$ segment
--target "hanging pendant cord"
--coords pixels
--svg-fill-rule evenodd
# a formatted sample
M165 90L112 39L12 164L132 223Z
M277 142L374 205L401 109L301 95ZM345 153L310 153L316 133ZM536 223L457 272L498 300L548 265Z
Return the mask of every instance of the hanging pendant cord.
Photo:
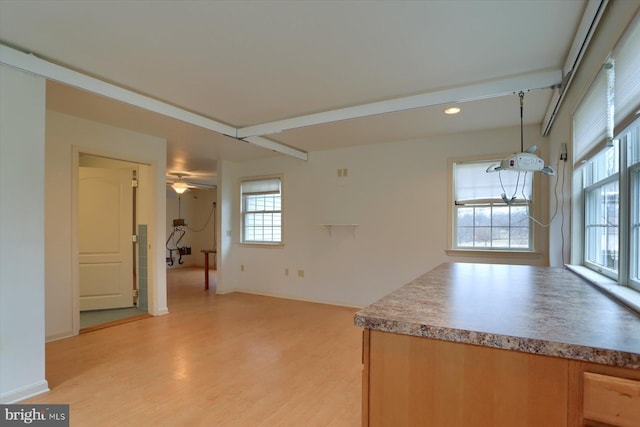
M520 115L521 127L520 131L521 135L521 152L524 152L523 141L523 110L524 92L520 90L519 94L520 102Z

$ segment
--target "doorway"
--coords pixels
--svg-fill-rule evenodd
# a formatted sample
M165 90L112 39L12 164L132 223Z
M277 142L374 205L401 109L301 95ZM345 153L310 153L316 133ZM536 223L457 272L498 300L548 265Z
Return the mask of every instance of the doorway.
M142 266L146 272L146 265L138 265L141 259L144 264L147 259L140 256L138 244L140 236L136 215L136 191L140 165L134 163L81 153L79 157L78 182L78 233L79 263L78 267L80 323L80 333L136 319L147 314L146 302L143 307L138 303L146 300L146 286L140 286L138 272ZM145 294L140 296L140 287ZM146 244L141 249L146 252Z

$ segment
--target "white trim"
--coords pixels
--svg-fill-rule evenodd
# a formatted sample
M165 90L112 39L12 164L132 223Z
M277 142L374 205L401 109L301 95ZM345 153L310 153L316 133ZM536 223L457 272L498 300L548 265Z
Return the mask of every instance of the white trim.
M300 159L306 161L308 160L308 153L265 138L258 136L250 136L248 137L242 138L242 140L262 147L268 149L288 155L292 157Z
M162 308L158 309L156 313L152 313L153 316L160 316L169 314L169 311L167 307Z
M544 252L529 250L519 250L515 249L511 250L502 250L480 249L448 249L444 252L450 256L478 257L497 258L509 258L532 259L538 259L544 256Z
M562 70L546 70L517 76L448 89L441 90L410 96L338 109L255 125L238 129L237 137L244 139L255 136L273 134L292 129L309 126L406 110L450 103L458 103L504 96L523 90L550 88L559 84L562 80Z
M47 343L67 338L69 338L73 336L78 335L77 333L74 334L72 330L67 331L59 333L46 336L45 339L45 343Z
M47 380L43 380L36 383L23 387L14 390L3 394L0 398L0 403L5 404L10 404L18 402L34 396L42 394L50 391Z
M235 128L166 103L131 91L55 64L39 58L32 54L27 54L0 44L0 62L13 67L62 83L113 99L189 123L220 133L231 136L235 135Z
M614 280L597 273L584 266L576 265L566 265L566 268L582 278L592 285L603 291L608 296L627 306L640 314L640 292L636 291L633 289L619 284Z
M175 106L83 74L39 58L32 54L28 54L0 44L0 63L55 81L113 99L203 128L234 138L237 137L238 129L234 127ZM261 138L259 139L244 139L249 143L300 159L307 160L305 152L277 142Z
M224 295L234 293L242 293L277 298L303 302L321 304L356 309L361 309L365 307L364 305L346 302L342 302L331 300L308 298L306 298L275 292L255 291L250 289L242 288L235 288L221 292L217 292L218 295Z
M607 6L609 0L589 0L576 33L562 70L563 76L562 87L555 90L549 103L547 109L541 128L541 132L543 136L547 136L552 126L558 111L564 99L565 94L578 70L581 61L587 49L592 37Z
M79 335L80 325L80 307L79 250L79 164L80 148L76 145L72 145L72 154L71 185L71 214L70 218L71 230L71 254L70 258L71 264L72 296L72 331L74 336Z

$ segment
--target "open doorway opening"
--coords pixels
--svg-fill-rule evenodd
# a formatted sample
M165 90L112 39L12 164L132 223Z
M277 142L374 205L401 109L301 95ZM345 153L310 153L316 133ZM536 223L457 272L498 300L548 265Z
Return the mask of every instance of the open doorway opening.
M131 162L81 153L79 157L78 184L78 237L79 259L78 271L80 324L80 333L150 316L148 312L146 226L138 220L138 202L137 191L141 168L146 166Z
M205 271L198 274L203 289L215 295L216 291L217 247L217 187L207 188L190 188L186 191L178 193L168 186L166 199L167 205L166 220L167 218L166 263L168 272L179 269L196 269Z

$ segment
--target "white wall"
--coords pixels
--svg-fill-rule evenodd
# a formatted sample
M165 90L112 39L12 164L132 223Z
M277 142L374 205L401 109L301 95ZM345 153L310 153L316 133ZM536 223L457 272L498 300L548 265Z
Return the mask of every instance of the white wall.
M187 224L186 233L180 242L180 246L190 246L193 254L183 256L183 265L178 264L178 254L174 251L174 265L169 268L204 266L204 256L200 250L214 248L214 223L216 213L212 212L213 204L217 199L217 191L213 189L191 189L182 195L178 204L178 196L172 189L168 189L166 203L167 207L166 220L167 239L173 230L173 220L180 217L186 220ZM210 266L214 263L213 254L210 254ZM174 244L170 242L169 247L174 248ZM169 257L169 251L165 252Z
M148 269L149 283L149 310L152 315L167 314L165 256L164 246L165 238L166 189L165 180L166 158L166 141L161 139L47 110L46 119L46 193L45 204L46 220L45 227L46 237L45 262L46 282L46 334L48 341L77 334L79 326L76 288L77 278L77 231L76 223L77 207L77 169L79 152L150 165L141 169L140 183L138 188L139 204L145 206L138 211L139 223L148 223L149 263Z
M512 152L519 150L519 127L482 132L436 137L423 140L362 146L311 153L308 163L288 158L274 158L237 164L226 162L222 164L221 176L223 213L221 226L228 252L219 267L218 292L240 290L284 297L356 306L361 306L372 302L439 264L447 261L524 263L542 265L547 264L547 247L546 230L542 230L542 237L538 244L542 253L532 258L477 258L448 256L445 252L448 244L448 158ZM239 244L239 177L284 173L283 192L285 246L281 248L255 248ZM535 144L546 152L547 141L539 136L539 126L525 127L525 145ZM320 223L359 223L353 238L351 228L333 229L331 237ZM337 177L337 168L348 168L348 177ZM537 174L538 181L546 189L549 178ZM297 270L304 270L304 277L298 277ZM543 199L543 211L547 210L547 202ZM288 267L289 277L283 274Z
M44 164L45 142L45 80L0 64L0 334L0 403L14 402L49 390L45 377L45 330L44 307L45 292L44 243Z
M560 211L564 210L565 216L564 226L562 226L562 218L559 213L550 230L550 266L559 266L570 262L571 248L570 236L571 226L570 218L571 214L571 180L573 175L571 146L572 142L572 115L580 101L618 40L635 15L640 12L640 1L616 1L609 3L593 38L561 106L549 135L551 159L559 159L561 143L567 143L569 150L569 161L565 163L566 168L564 176L565 186L565 197L561 197L559 201ZM560 173L551 181L550 186L554 186L556 177L562 183L563 175ZM555 203L552 197L550 209L555 209Z

